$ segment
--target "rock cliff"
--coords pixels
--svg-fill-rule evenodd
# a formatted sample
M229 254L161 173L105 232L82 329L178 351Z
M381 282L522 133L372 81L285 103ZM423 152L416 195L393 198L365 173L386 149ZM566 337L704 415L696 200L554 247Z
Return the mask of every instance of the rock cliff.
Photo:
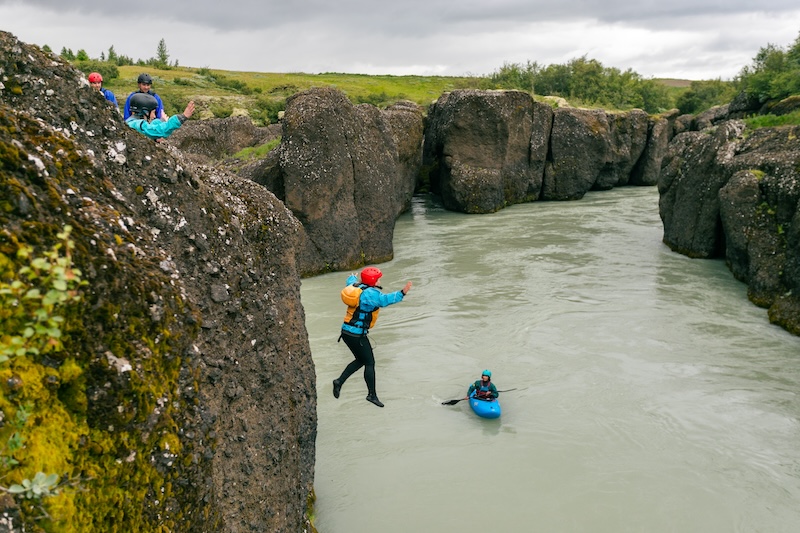
M393 258L392 240L395 221L398 215L409 208L419 172L423 132L423 110L412 102L402 102L383 111L369 104L354 106L341 91L330 88L318 88L293 95L288 101L282 124L281 144L268 157L244 167L238 174L265 186L279 197L303 225L299 234L298 267L303 276L327 271L346 270L369 263L385 262Z
M18 466L3 467L1 485L12 484L41 470L71 481L58 495L44 500L50 519L32 520L41 513L26 502L21 509L3 497L13 532L27 516L27 531L67 531L300 532L307 527L306 510L312 489L316 427L315 378L299 295L300 283L295 257L301 225L271 192L249 180L193 164L174 149L154 143L129 129L79 72L55 57L0 31L0 277L11 281L25 261L16 254L25 245L39 254L53 247L63 226L72 226L73 260L88 284L81 289L82 300L66 309L62 350L37 356L14 357L0 365L0 438L5 444L14 430L9 423L24 407L31 412L22 431L26 445L14 453Z
M665 143L651 140L651 134L660 135L665 127L641 110L620 113L565 107L553 109L547 104L534 101L529 94L519 91L457 90L442 96L431 106L423 153L423 170L429 177L432 190L440 194L446 208L467 213L490 213L512 204L540 200L573 200L582 198L589 190L602 190L629 184L654 184ZM646 151L648 159L640 163Z
M769 309L769 320L800 336L800 166L800 126L747 130L741 121L729 120L703 130L680 133L671 141L665 158L659 182L661 217L664 223L664 242L674 250L689 256L705 258L724 257L733 274L748 285L748 296L755 304Z

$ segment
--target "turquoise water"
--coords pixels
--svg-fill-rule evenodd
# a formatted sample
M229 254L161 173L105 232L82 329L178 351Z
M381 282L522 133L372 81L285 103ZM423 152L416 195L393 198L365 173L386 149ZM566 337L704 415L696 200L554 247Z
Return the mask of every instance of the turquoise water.
M344 344L335 342L345 309L338 296L347 272L303 280L302 295L317 374L319 422L316 471L317 525L320 533L456 532L484 527L499 531L580 532L795 532L800 521L800 339L768 323L765 312L746 301L746 287L734 279L722 261L693 260L673 253L663 243L656 188L626 188L590 194L577 202L539 202L515 206L490 215L464 215L445 211L428 198L416 198L411 212L399 218L394 236L395 260L381 265L385 290L399 290L408 279L415 285L404 302L383 310L371 337L377 360L378 394L387 407L380 409L365 401L366 387L359 373L350 378L337 401L331 394L331 381L352 358ZM464 402L444 407L440 402L461 397L484 368L491 369L499 389L518 388L501 396L503 415L499 420L478 419Z

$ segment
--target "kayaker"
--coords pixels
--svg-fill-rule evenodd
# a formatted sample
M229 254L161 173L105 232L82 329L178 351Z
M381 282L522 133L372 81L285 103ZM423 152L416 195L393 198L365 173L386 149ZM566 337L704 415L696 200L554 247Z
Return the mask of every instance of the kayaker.
M475 396L479 399L490 400L498 398L499 394L495 386L491 381L492 372L487 369L482 372L481 378L470 385L466 399L468 399L473 392L476 392Z
M344 340L355 359L347 365L338 378L333 380L333 396L339 398L341 387L351 375L363 366L364 370L364 377L368 390L366 400L379 407L385 407L376 395L375 361L372 347L367 336L369 329L375 325L380 308L400 302L411 289L413 283L408 280L403 289L385 294L381 292L382 287L377 284L382 273L377 267L365 267L360 274L360 282L355 274L348 276L345 288L342 292L342 299L348 307L339 339Z

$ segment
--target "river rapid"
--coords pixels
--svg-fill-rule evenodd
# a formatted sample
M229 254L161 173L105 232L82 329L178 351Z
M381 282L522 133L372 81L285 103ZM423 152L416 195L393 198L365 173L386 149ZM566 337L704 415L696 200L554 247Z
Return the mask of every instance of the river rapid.
M331 394L331 382L352 358L344 342L336 343L345 308L338 296L348 273L336 273L303 280L301 293L317 376L319 418L315 475L317 529L322 533L454 533L476 528L504 532L797 532L800 518L800 339L769 323L765 311L747 301L745 285L735 280L721 260L688 259L663 245L656 187L626 187L590 194L575 202L537 202L513 206L490 215L467 215L445 211L430 197L415 197L411 211L398 219L394 236L395 260L380 265L384 290L399 290L408 279L415 285L404 301L384 309L370 337L375 350L378 395L386 405L383 410L365 401L366 388L360 371L347 380L337 401ZM518 389L500 395L503 417L493 421L476 418L465 401L449 407L440 402L461 397L484 368L490 369L498 389Z

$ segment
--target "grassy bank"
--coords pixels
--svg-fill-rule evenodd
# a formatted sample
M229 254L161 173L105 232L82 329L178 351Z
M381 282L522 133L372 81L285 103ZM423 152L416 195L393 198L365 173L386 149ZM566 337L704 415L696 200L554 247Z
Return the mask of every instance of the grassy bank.
M410 100L425 107L445 92L461 88L486 88L486 78L472 77L361 75L357 74L328 73L320 74L239 72L200 68L179 67L163 70L139 66L120 66L118 78L107 80L104 86L114 92L122 106L127 95L137 88L136 79L141 72L148 72L154 79L153 89L161 96L169 113L179 112L189 100L196 100L203 118L211 116L222 117L245 111L258 122L273 122L278 111L283 109L286 99L293 94L314 87L334 87L344 92L353 103L370 103L380 107L384 107L400 100Z
M309 74L303 73L270 73L229 71L205 68L179 67L164 69L132 65L119 67L119 77L107 80L104 85L115 93L122 106L127 95L137 88L136 79L141 72L148 72L154 79L153 89L163 98L168 114L180 112L190 99L198 104L201 118L220 117L246 113L260 124L275 122L278 111L284 109L286 99L293 94L315 87L334 87L342 91L354 104L368 103L382 108L401 100L408 100L426 107L443 93L457 89L493 89L492 80L486 77L414 76L369 75L338 73ZM689 82L685 80L662 80L675 97L688 87Z

